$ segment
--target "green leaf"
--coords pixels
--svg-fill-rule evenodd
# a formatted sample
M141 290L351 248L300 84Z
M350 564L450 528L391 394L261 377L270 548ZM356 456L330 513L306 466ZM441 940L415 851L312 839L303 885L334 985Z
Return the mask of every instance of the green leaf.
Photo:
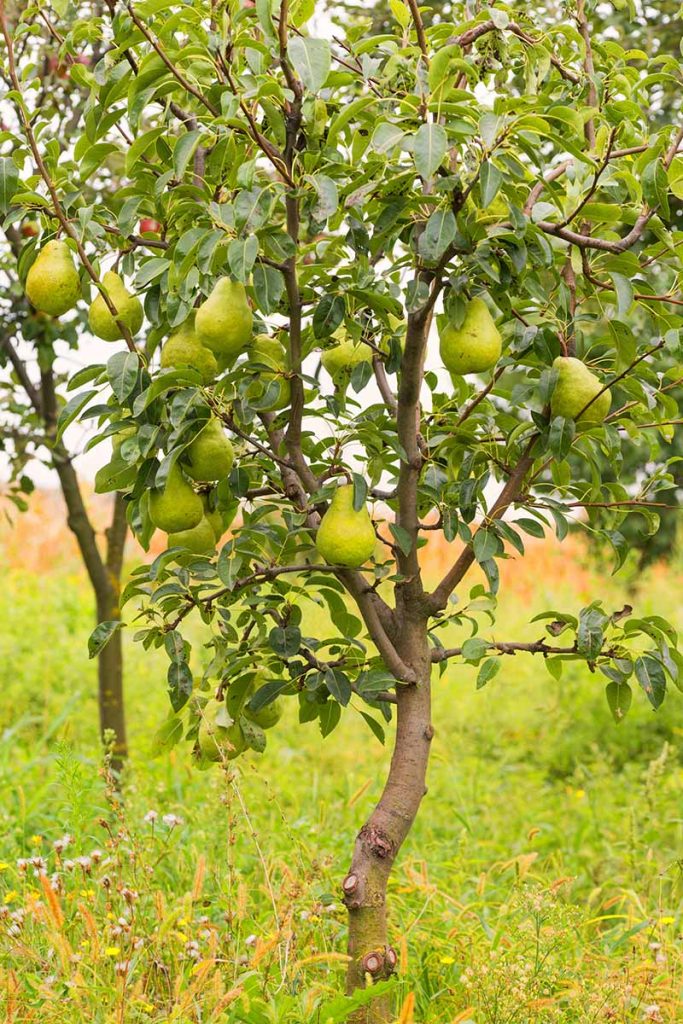
M632 690L628 683L624 681L620 682L612 681L607 684L605 693L610 710L616 723L620 724L623 719L627 714L632 702Z
M258 263L255 267L253 273L253 286L258 308L266 315L273 313L278 309L285 287L282 273L275 268L265 264Z
M274 652L283 658L290 658L299 652L301 641L301 632L299 628L295 626L288 626L286 627L276 627L271 630L268 638L269 644Z
M668 190L668 180L667 173L661 163L660 159L657 157L646 166L643 172L642 179L643 196L650 207L655 208L660 208L665 216L669 217Z
M481 689L498 673L502 665L500 658L491 657L486 659L481 665L477 676L476 689Z
M177 712L184 706L191 695L193 690L193 677L189 666L186 661L178 660L173 662L169 665L167 676L169 697L173 710Z
M233 239L228 246L228 262L232 273L239 282L246 283L256 260L259 246L257 236L250 235L245 238Z
M252 696L248 702L249 709L255 713L273 702L286 690L291 690L292 684L290 680L277 679L266 681Z
M483 638L471 637L466 640L462 646L462 656L466 661L477 662L486 654L489 649L489 642Z
M559 461L563 461L569 453L576 434L576 427L574 421L557 415L552 421L549 432L548 443L550 450Z
M382 154L388 154L403 142L405 135L404 131L397 125L387 122L381 122L376 125L370 143L371 148L375 151Z
M630 280L622 274L613 272L610 275L617 297L617 316L620 318L626 314L632 305L634 293Z
M318 92L325 83L331 68L331 52L329 42L326 40L307 37L295 36L289 40L287 52L291 62L306 88L312 92Z
M175 144L173 154L173 161L174 173L178 179L182 179L188 164L198 146L202 133L200 130L194 130L180 136Z
M371 716L361 710L360 714L366 722L373 733L383 746L385 743L385 731L381 725Z
M352 693L351 685L346 675L338 669L328 669L324 674L325 685L331 696L343 706L347 706L350 701Z
M338 191L337 186L334 180L323 174L316 174L308 176L308 180L313 184L317 194L317 201L314 205L311 212L315 220L319 222L324 222L335 213L338 207Z
M480 170L479 177L481 197L481 209L488 207L497 194L503 179L503 175L496 165L487 160L482 163Z
M116 353L107 361L107 376L113 392L118 401L122 403L131 395L137 383L140 364L139 358L136 352L125 351Z
M14 162L11 158L6 157L0 159L0 213L5 214L10 209L12 197L17 190L19 180L18 170Z
M389 523L389 528L399 548L406 557L411 553L413 545L412 535L405 529L393 523Z
M661 706L666 694L666 678L662 664L656 659L650 655L645 655L637 658L635 662L635 673L639 683L646 694L653 707L657 709Z
M446 251L455 237L457 228L455 217L451 210L437 210L430 216L418 242L418 250L421 256L428 262L436 263Z
M447 151L448 141L445 129L441 126L432 122L421 125L415 135L413 153L415 163L418 173L424 178L430 178L439 167Z
M76 419L79 414L98 392L94 388L87 391L79 393L72 397L61 410L57 422L57 430L55 441L59 441L65 431L72 422Z
M344 295L325 293L320 300L314 312L313 319L313 331L316 338L323 338L331 336L342 323L345 315L346 304Z
M120 619L104 621L98 624L91 634L88 640L88 648L89 658L92 659L99 655L116 632L123 627L124 623Z
M474 534L473 544L473 548L476 560L481 563L490 559L502 553L502 544L499 538L493 530L489 530L485 528L481 528Z
M598 607L590 606L580 611L577 635L577 652L584 657L591 660L597 657L603 645L605 628L609 620L607 616Z
M341 705L335 700L327 700L324 705L320 708L319 717L319 724L321 733L323 738L330 734L340 721L341 715Z

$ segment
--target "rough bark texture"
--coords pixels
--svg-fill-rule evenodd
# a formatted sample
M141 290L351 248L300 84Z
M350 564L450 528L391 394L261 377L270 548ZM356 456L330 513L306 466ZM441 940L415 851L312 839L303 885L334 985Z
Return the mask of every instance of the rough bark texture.
M388 977L394 969L397 957L388 943L386 906L387 883L396 857L411 828L426 790L425 781L432 737L430 683L430 657L424 618L405 622L396 646L403 660L415 671L418 683L397 686L397 724L395 744L388 776L380 801L358 834L350 869L343 882L344 899L349 913L349 963L347 975L348 993L373 981ZM355 1013L351 1018L352 1024L384 1024L392 1017L388 998L381 997Z

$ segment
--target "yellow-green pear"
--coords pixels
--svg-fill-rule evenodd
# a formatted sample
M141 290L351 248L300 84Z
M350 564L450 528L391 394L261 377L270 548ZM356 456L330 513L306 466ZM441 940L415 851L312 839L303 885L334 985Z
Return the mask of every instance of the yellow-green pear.
M342 485L337 488L329 507L322 519L316 537L316 547L321 556L330 564L351 567L360 567L369 559L375 549L376 537L370 516L365 505L357 512L353 506L354 489L352 485Z
M475 297L467 305L464 321L458 328L448 322L440 331L440 352L445 367L452 374L460 375L483 372L492 368L500 358L502 346L502 338L483 298Z
M196 494L176 461L170 470L163 488L156 488L151 491L149 497L149 516L153 525L167 533L171 534L191 529L199 524L204 514L201 497Z
M213 554L215 550L216 540L214 529L207 517L203 516L196 526L189 529L168 534L168 548L181 547L193 554Z
M184 467L189 476L198 481L217 481L229 475L234 462L234 451L231 441L224 432L219 420L213 416L201 431L188 446L184 453L183 460Z
M102 285L117 311L116 319L111 313L101 293L98 292L89 309L88 320L90 328L95 335L105 341L112 342L122 339L124 335L117 323L118 320L127 328L132 337L137 334L142 325L144 316L142 304L138 298L129 292L120 276L111 270L103 275Z
M190 316L177 330L172 333L163 347L161 355L161 368L188 368L195 369L200 373L205 384L212 382L218 374L218 366L216 358L212 352L201 344L197 336L194 323L194 316Z
M371 362L373 354L372 348L360 341L356 342L343 328L334 333L335 344L323 351L321 361L324 368L331 377L335 384L343 382L351 373L356 366L364 362Z
M609 412L611 403L611 394L608 389L595 398L602 390L603 384L579 358L559 356L554 360L553 367L558 370L558 379L551 397L551 412L553 417L558 416L576 420L577 427L601 426ZM585 408L590 401L589 407Z
M43 247L28 272L25 289L28 299L35 308L51 316L60 316L75 306L81 294L79 274L74 264L70 248L64 241L52 240Z
M240 725L236 722L229 726L220 725L216 720L222 710L228 713L224 702L212 699L207 704L203 710L198 735L198 744L201 755L207 760L212 761L232 760L242 753L246 746L246 742Z
M246 347L251 339L253 322L253 315L249 306L244 285L224 277L219 280L210 295L196 312L195 326L199 342L218 356L223 357L223 361L234 360Z
M289 368L288 354L280 341L267 335L257 335L249 349L249 362L271 367L274 372L257 371L259 380L262 384L261 395L274 379L279 382L279 396L270 404L266 407L260 406L264 411L279 411L289 406L291 398L290 380L285 376Z
M222 514L217 508L212 510L209 504L208 495L202 494L202 499L204 510L204 516L211 526L214 533L216 543L220 541L225 531Z

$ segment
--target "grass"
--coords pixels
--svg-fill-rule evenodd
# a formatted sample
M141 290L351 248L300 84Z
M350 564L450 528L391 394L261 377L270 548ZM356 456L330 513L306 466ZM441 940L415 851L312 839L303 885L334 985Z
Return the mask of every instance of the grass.
M183 748L152 760L152 735L166 712L165 663L126 641L128 712L132 757L122 807L108 786L96 739L95 669L85 656L92 615L89 594L76 570L64 565L49 576L4 565L0 598L0 938L0 1018L9 1024L258 1023L345 1020L337 995L343 975L345 919L338 895L356 830L379 794L389 755L350 712L329 740L287 718L273 731L265 757L243 759L232 773L196 771ZM473 670L452 666L435 687L436 736L427 797L391 880L391 934L400 957L395 1000L400 1024L498 1024L681 1021L683 1017L683 918L682 697L674 691L655 716L640 698L621 727L614 726L603 696L605 679L573 667L555 682L537 658L511 657L487 688L475 692ZM615 609L625 600L619 586L585 564L580 549L537 546L523 571L505 571L497 638L536 639L541 631L528 620L546 606L574 611L597 595ZM674 623L683 621L680 576L674 567L643 580L636 605L643 614L663 607Z

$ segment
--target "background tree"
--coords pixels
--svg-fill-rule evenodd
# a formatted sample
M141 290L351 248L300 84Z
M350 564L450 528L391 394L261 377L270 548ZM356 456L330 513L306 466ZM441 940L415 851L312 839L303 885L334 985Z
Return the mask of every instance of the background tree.
M56 424L67 376L57 361L77 349L85 320L80 316L64 323L32 309L19 283L23 267L33 259L42 202L28 193L21 206L10 202L18 186L18 166L11 156L0 157L0 212L4 217L0 249L0 278L3 282L0 303L0 352L2 411L0 435L10 471L7 496L20 511L26 509L26 495L32 491L31 466L38 460L56 471L67 514L67 523L74 536L94 593L97 623L117 619L125 541L128 530L122 496L118 494L113 497L110 523L101 542L85 499L83 485L74 464L75 451L69 450L63 438L56 440ZM75 55L59 54L60 36L43 13L41 24L46 32L35 39L26 39L22 53L27 65L36 71L33 81L34 100L66 156L73 141L70 134L82 116L87 95L70 74L76 62L85 67L101 58L99 45L86 45ZM98 704L101 735L111 737L112 769L119 770L127 752L121 636L117 636L98 656ZM85 183L80 205L96 201L97 193L115 185L114 167L99 175L96 189ZM1 124L0 143L3 152L11 153L14 137L10 123ZM3 116L9 122L12 115L8 107Z
M15 161L45 220L72 248L125 344L105 365L92 365L75 383L85 385L60 412L57 435L80 414L99 420L101 438L116 435L114 458L102 474L125 492L128 521L144 544L158 525L171 535L169 551L135 571L123 599L143 605L142 643L166 648L172 712L159 733L161 746L188 739L201 767L264 747L282 699L327 736L348 707L380 739L396 710L393 757L382 798L360 831L342 887L349 914L348 987L357 1020L389 1020L388 981L396 960L387 928L386 895L390 870L423 800L432 729L430 699L432 675L458 660L479 665L478 686L491 681L506 657L522 651L539 655L555 680L566 661L581 661L607 678L607 699L618 722L629 709L634 678L656 709L680 671L675 631L663 616L604 609L599 600L578 611L548 610L545 636L531 643L480 636L481 623L494 620L499 560L524 553L524 535L566 534L573 509L581 508L621 554L618 526L634 507L656 517L650 494L655 482L673 482L663 466L633 492L600 472L606 456L617 469L636 438L672 419L667 390L679 372L681 319L668 300L680 276L679 237L668 225L670 194L681 190L683 129L651 123L652 91L681 72L675 58L651 61L595 34L581 3L574 19L537 26L518 9L486 8L465 24L424 25L416 3L394 3L392 36L330 43L307 33L311 4L172 3L109 3L105 17L85 3L63 46L70 53L89 32L106 41L97 67L74 69L90 96L70 161L45 142L45 120L26 100L16 58L39 13L31 4L14 32L3 22L12 95L23 122ZM114 254L119 272L143 294L149 330L143 352L99 276ZM97 162L118 153L125 162L124 187L83 210L79 190ZM423 577L420 550L436 530L459 547L439 582ZM134 220L151 197L166 233L154 250L128 242ZM217 514L234 529L216 558L204 522ZM450 375L437 370L430 336L436 318ZM313 635L308 613L323 604L330 612L326 635ZM199 636L212 657L201 673L193 649ZM377 549L372 560L367 505L373 499ZM114 620L96 631L96 647L119 630ZM634 307L644 325L637 336L624 319ZM665 348L674 364L663 374L653 357ZM572 474L568 457L576 452L586 473ZM480 570L466 594L460 589L474 565ZM610 510L609 532L596 517Z

